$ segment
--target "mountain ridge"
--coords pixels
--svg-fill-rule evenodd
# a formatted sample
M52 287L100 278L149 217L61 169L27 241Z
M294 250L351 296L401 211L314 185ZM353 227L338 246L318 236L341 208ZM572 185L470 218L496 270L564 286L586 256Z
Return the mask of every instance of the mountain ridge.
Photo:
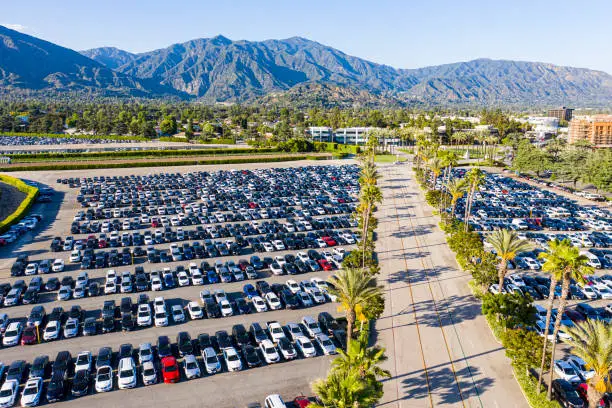
M473 60L419 68L396 68L348 55L342 51L299 36L279 40L273 39L261 41L232 40L221 35L210 38L200 38L141 53L132 53L113 47L102 47L77 52L0 26L0 91L4 93L33 91L60 92L73 91L122 97L139 96L149 98L169 96L208 102L266 102L304 98L323 103L347 105L353 96L357 105L391 104L472 105L609 105L612 101L612 76L602 71L560 66L548 63L481 58ZM36 64L43 56L46 63ZM307 91L316 92L311 98Z

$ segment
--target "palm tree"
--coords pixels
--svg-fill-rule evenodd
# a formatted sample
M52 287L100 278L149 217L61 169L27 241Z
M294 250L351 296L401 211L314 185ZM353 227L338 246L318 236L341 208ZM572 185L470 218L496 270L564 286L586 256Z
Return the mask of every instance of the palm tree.
M538 255L539 259L544 261L542 267L542 271L550 274L550 284L545 327L541 365L539 374L538 385L538 392L540 392L546 360L546 355L549 330L554 302L554 295L557 282L563 278L563 270L565 261L562 255L563 248L569 244L568 240L560 241L556 239L548 242L549 250Z
M347 348L349 348L354 328L354 323L357 318L362 321L366 319L363 313L363 309L367 302L374 298L382 294L382 288L376 285L376 279L365 273L363 269L347 268L339 271L337 275L330 277L329 282L334 286L330 291L337 296L337 300L340 304L339 309L345 311L347 322Z
M558 266L563 266L562 271L562 289L553 333L551 357L551 368L554 363L557 336L560 328L561 320L561 316L563 315L567 300L567 296L569 292L569 286L572 279L580 282L584 282L584 276L593 273L593 268L587 265L589 259L586 255L580 254L579 249L571 245L570 240L564 240L565 244L563 244L560 254L563 260L562 264ZM552 394L552 388L553 370L550 370L548 393L548 399L550 399Z
M361 338L352 342L346 351L338 349L339 356L332 361L332 370L347 371L352 370L356 370L362 379L368 376L375 377L390 377L390 372L379 367L379 364L387 360L387 358L384 353L385 349L377 346L373 347L367 347L367 338Z
M362 185L369 185L367 184L373 185L377 184L377 179L381 177L378 173L377 168L375 164L370 162L365 162L361 169L361 175L359 181Z
M326 379L322 379L315 382L312 387L313 391L322 401L323 405L315 404L309 404L314 408L334 407L335 408L349 408L373 406L380 398L379 393L372 389L372 384L361 380L356 372L353 371L349 372L331 372Z
M517 254L530 250L532 246L529 241L520 239L515 231L510 231L506 229L502 229L500 230L496 230L486 237L487 242L492 245L500 259L498 267L499 289L501 291L503 287L504 279L507 272L507 267L508 261L514 260Z
M363 228L362 233L363 255L363 263L362 267L365 267L365 251L369 237L369 224L373 209L376 203L381 203L383 198L381 190L375 185L370 184L363 187L360 194L360 209L362 217Z
M477 167L470 170L466 176L469 183L468 198L467 196L464 220L465 222L465 231L467 232L469 229L469 221L473 196L475 192L484 180L484 173Z
M458 179L460 178L453 178L446 184L447 190L451 197L451 218L455 216L456 203L459 198L463 197L467 188L468 184L467 180L464 178Z
M566 328L568 335L572 338L566 341L572 348L572 353L585 361L587 367L595 372L594 376L587 381L588 386L587 393L590 408L597 408L604 392L609 388L609 374L612 369L612 325L599 321L590 319L573 327Z
M444 166L442 160L438 157L433 157L427 161L427 165L432 173L433 174L432 187L434 189L435 189L437 180Z

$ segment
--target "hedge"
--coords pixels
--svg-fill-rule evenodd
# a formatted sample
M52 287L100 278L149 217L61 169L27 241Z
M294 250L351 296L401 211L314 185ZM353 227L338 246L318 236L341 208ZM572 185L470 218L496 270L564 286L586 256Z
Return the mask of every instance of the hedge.
M6 132L0 132L0 136L21 137L32 137L55 138L64 138L87 139L99 139L118 140L141 141L149 141L150 139L140 136L129 136L107 135L89 135L77 134L73 135L67 134L41 133L28 133Z
M13 154L6 155L17 161L24 159L45 159L54 160L52 159L87 158L96 159L107 158L146 157L188 156L205 155L224 155L235 154L272 153L280 151L276 148L218 148L214 149L181 149L173 150L169 149L161 150L141 150L119 151L83 152L63 152L57 153L53 152L37 153Z
M14 212L0 222L0 233L2 233L9 229L10 226L20 221L27 213L35 201L38 194L38 188L28 185L21 180L7 175L0 174L0 181L16 188L27 195Z
M342 144L329 142L314 142L315 147L317 151L320 151L336 153L341 153L358 154L361 152L361 148L359 146Z
M330 156L316 156L298 155L296 156L258 157L250 157L226 159L213 159L209 160L197 159L179 161L163 162L156 162L152 161L142 162L120 163L82 163L60 164L44 164L32 166L13 166L1 169L6 172L20 171L75 170L115 168L157 167L170 166L202 165L225 164L235 164L246 163L296 161L299 160L326 160Z
M198 143L203 144L224 144L235 145L236 143L234 139L226 138L214 138L216 139L211 139L198 141Z

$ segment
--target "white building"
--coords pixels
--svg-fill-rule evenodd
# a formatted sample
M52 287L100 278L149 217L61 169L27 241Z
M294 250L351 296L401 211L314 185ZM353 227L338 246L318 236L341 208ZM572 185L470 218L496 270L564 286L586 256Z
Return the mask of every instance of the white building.
M352 127L350 128L340 128L335 130L334 137L334 141L338 143L349 144L365 144L367 140L367 136L369 132L376 128L370 127Z
M307 130L308 135L310 136L313 141L324 142L329 142L333 141L333 132L331 127L309 127Z

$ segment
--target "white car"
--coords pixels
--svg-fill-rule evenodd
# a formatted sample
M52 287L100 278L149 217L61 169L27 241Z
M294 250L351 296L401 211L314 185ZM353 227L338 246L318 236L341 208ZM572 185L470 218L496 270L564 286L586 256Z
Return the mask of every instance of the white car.
M73 250L75 251L72 251L69 259L71 263L77 263L81 261L81 251L77 250Z
M29 378L25 385L21 395L21 407L30 407L37 406L40 402L40 398L42 393L43 383L43 379L40 377Z
M9 324L4 334L3 339L3 346L7 347L14 346L18 345L20 340L23 328L22 322L13 322Z
M325 291L329 289L329 284L324 280L318 277L311 278L311 283L317 288L322 291Z
M540 269L540 265L535 259L528 257L522 259L530 270L538 270Z
M143 384L146 386L156 384L158 381L158 376L155 367L154 363L150 361L143 362L141 367Z
M279 256L274 257L274 261L281 267L283 267L286 263L285 257L283 256L277 255Z
M264 301L260 296L254 296L251 300L254 307L257 312L266 312L268 309L267 305Z
M270 266L270 271L271 271L273 275L282 275L284 272L281 265L279 263L275 262L273 262Z
M274 251L274 247L271 243L267 242L263 242L262 245L265 251L268 252L272 252Z
M106 282L112 282L116 284L118 279L117 275L115 271L116 270L108 270L106 274Z
M278 296L272 292L268 292L264 296L270 310L278 310L282 309L282 305Z
M322 333L322 331L318 323L317 322L313 317L309 316L304 316L301 322L304 327L305 327L306 331L307 334L312 338L316 337L316 335Z
M163 307L165 310L166 306L165 301L164 297L163 297L159 296L161 297L156 297L153 302L154 308Z
M154 323L156 327L164 327L168 325L168 315L165 307L160 306L156 306L158 307L155 307L154 318Z
M102 366L97 369L95 380L95 388L96 392L107 392L112 390L113 386L113 375L112 377L113 369L109 366Z
M600 298L603 299L612 299L612 290L605 285L604 284L600 284L595 286L595 289L598 293Z
M139 306L138 304L137 317L137 325L140 327L147 327L152 325L153 323L152 319L150 306L147 304L140 304Z
M59 337L60 330L61 326L59 321L55 320L50 320L47 324L44 330L43 335L43 339L44 341L48 341L57 340Z
M127 389L135 387L137 383L137 379L136 366L134 361L132 357L124 357L119 362L117 374L118 381L118 385L119 389Z
M35 263L29 263L26 267L25 272L24 272L26 276L35 275L38 273L38 265Z
M273 343L268 339L264 339L259 345L260 350L263 356L266 363L271 364L276 363L280 361L280 356L276 348Z
M561 378L571 383L576 384L582 382L577 372L572 365L567 362L563 360L555 360L554 367L554 372Z
M188 303L187 308L188 312L190 316L191 320L202 319L204 316L203 311L201 307L197 302L193 301Z
M242 368L242 363L240 358L234 347L228 347L223 350L223 355L224 359L229 371L240 371Z
M180 287L189 286L191 282L189 276L186 271L182 271L177 274L178 282L178 283Z
M228 300L227 296L224 290L220 289L217 289L214 294L214 297L217 303L219 303L223 300Z
M271 242L273 243L272 244L277 251L281 251L286 249L285 245L284 244L281 240L275 240Z
M322 238L318 238L315 240L318 247L321 248L326 248L327 246L326 242L321 239Z
M152 275L151 280L151 289L154 291L159 291L163 290L163 285L161 279L158 277L153 277Z
M225 299L224 299L219 302L219 304L220 310L223 317L228 317L233 315L233 309L229 301Z
M298 283L294 280L290 279L286 281L286 284L289 289L292 292L290 293L296 294L299 290L300 292L300 287Z
M581 290L584 294L587 299L598 299L599 297L599 292L597 291L592 287L588 285L584 285L586 286L580 288Z
M72 338L77 336L79 332L79 320L75 318L69 318L65 323L63 332L64 338Z
M189 273L191 273L191 277L192 285L203 285L204 283L204 279L202 273L198 270L194 271Z
M205 368L208 374L214 374L221 371L221 364L215 350L211 347L206 347L202 352L202 359L204 363Z
M594 376L595 372L593 369L587 368L585 361L578 356L570 355L565 359L578 373L581 376L585 379L588 380Z
M194 355L188 354L184 356L183 366L185 375L187 379L199 378L201 375L200 369L197 361Z
M336 347L328 336L322 333L315 335L315 339L317 343L325 355L332 355L337 353Z
M296 346L300 351L305 358L314 357L317 355L316 349L315 348L313 344L310 340L303 336L301 336L296 338L295 343Z
M281 325L277 322L276 321L272 321L267 323L267 327L273 342L276 343L282 338L286 337Z
M185 320L185 315L181 306L179 305L174 305L171 307L171 311L172 317L174 322L178 323L179 322L184 322Z
M297 258L303 262L305 262L309 260L310 259L308 255L304 252L298 252L296 256Z
M76 359L75 364L75 372L82 370L90 371L91 370L92 362L92 353L88 351L84 351L84 352L79 353Z
M153 349L151 343L143 343L139 345L138 350L138 358L141 365L146 362L151 361L155 360L154 359Z
M61 272L64 270L65 266L65 264L63 260L61 259L55 259L52 265L52 271L55 272Z
M18 380L6 380L0 389L0 407L10 407L14 405L17 396L19 385Z

